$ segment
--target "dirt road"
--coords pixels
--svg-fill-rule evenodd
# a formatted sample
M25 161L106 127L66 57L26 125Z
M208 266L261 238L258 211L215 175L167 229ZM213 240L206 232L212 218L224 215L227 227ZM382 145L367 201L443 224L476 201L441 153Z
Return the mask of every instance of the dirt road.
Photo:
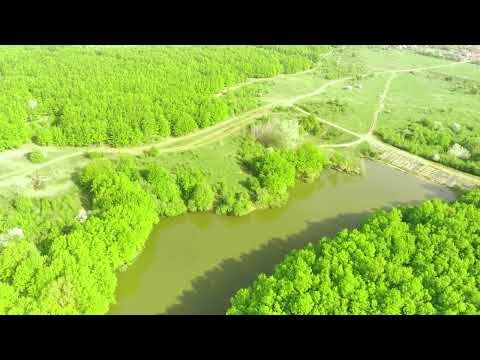
M5 186L5 182L12 178L29 174L59 162L78 157L90 152L138 155L152 148L158 149L159 153L166 153L187 151L219 141L244 128L261 116L267 113L277 106L294 106L299 111L306 114L311 114L295 106L296 103L302 100L319 94L331 86L352 79L351 76L330 81L313 91L309 93L293 97L287 100L275 101L258 108L234 117L208 128L200 130L182 137L170 138L152 144L120 148L114 148L106 146L75 147L75 152L64 155L40 164L26 164L23 168L5 173L0 173L0 186ZM391 84L397 73L426 70L435 68L452 66L469 62L468 60L449 64L426 67L396 70L375 72L374 75L380 75L388 73L393 74L387 81L377 110L374 114L369 131L365 134L360 134L324 119L318 118L321 122L359 138L352 142L341 144L320 145L324 147L348 147L357 145L365 141L372 142L372 135L375 129L379 115L383 109L385 99ZM0 160L5 159L19 157L33 147L49 152L61 153L63 148L54 146L40 147L31 144L27 144L17 149L0 153ZM301 73L313 71L312 68Z

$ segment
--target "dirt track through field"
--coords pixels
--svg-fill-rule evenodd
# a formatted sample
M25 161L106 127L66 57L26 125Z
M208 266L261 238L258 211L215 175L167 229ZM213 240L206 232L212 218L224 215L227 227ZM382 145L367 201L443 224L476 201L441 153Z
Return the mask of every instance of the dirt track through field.
M312 92L290 98L286 100L275 101L222 122L215 125L181 137L167 139L157 143L121 148L114 148L106 146L77 147L75 152L53 159L41 164L31 164L27 167L0 175L0 186L4 186L11 178L29 174L59 162L78 157L91 152L117 154L141 155L144 151L154 148L158 149L159 153L181 152L195 149L221 140L241 130L261 116L266 114L277 106L293 106L299 111L306 114L311 114L306 111L295 106L299 101L319 94L331 86L352 79L351 76L327 82ZM378 108L374 114L369 131L365 134L360 134L326 120L317 117L321 122L359 138L349 143L339 144L319 145L323 147L339 148L354 146L366 141L379 148L379 140L372 137L377 124L379 115L383 109L385 99L389 90L391 82L398 73L433 69L467 63L468 60L449 64L426 67L406 69L375 72L374 75L380 75L389 73L393 75L387 80ZM32 148L31 143L15 150L6 151L0 154L0 160L17 156L26 152L25 147ZM34 146L47 151L61 152L63 148L52 146L42 147ZM306 73L315 70L310 69L290 76ZM432 166L438 166L434 162Z
M373 135L378 122L379 115L383 111L385 100L389 91L392 82L398 73L408 71L406 70L392 71L386 83L377 109L374 113L371 125L367 133L362 135L348 129L316 116L317 119L323 123L359 138L349 143L335 144L323 144L318 146L324 148L344 148L358 145L364 142L368 143L380 153L378 160L403 171L420 176L428 180L442 185L453 186L457 186L469 188L480 186L480 177L474 176L440 164L402 150L388 144L384 143L375 137ZM294 108L305 114L314 115L298 107ZM466 63L462 62L451 64L451 66L461 63Z
M59 162L93 152L98 153L139 155L148 150L154 148L158 149L158 153L166 153L187 151L219 141L244 128L259 117L268 113L272 109L277 106L289 106L293 103L290 99L285 101L276 101L234 117L211 127L200 130L182 137L170 138L161 142L151 144L132 147L118 148L114 148L106 146L100 146L78 147L76 152L50 160L44 163L38 164L32 164L27 168L17 170L0 175L0 186L4 185L2 182L10 178L29 174ZM14 157L15 153L22 154L26 152L25 147L32 148L31 144L15 150L11 150L0 154L0 161L3 158ZM321 86L307 96L313 96L323 91L332 85L350 78L344 78L331 81ZM43 147L35 146L37 148L46 151L60 152L62 147L50 146ZM303 95L302 99L308 97Z
M274 77L264 78L254 78L248 79L244 82L240 84L228 87L224 89L219 93L214 95L215 97L224 96L227 92L238 89L245 86L261 82L272 81L282 78L287 77L293 75L291 74L280 74ZM294 74L296 76L305 74L313 72L317 68L320 63L318 63L310 69L305 70ZM322 58L328 56L332 54L333 50L331 50L326 53L321 55Z

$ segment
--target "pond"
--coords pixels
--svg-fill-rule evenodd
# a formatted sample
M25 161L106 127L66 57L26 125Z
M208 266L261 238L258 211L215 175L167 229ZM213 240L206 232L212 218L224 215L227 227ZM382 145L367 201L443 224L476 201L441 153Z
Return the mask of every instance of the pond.
M110 314L225 314L231 296L239 289L250 285L261 271L270 275L276 265L293 249L304 247L309 242L315 242L323 236L332 236L341 229L355 227L367 219L375 210L414 204L436 197L450 201L455 199L456 193L448 188L429 183L422 179L376 162L364 161L362 176L354 176L336 172L327 172L316 182L308 184L300 183L292 190L288 204L280 209L259 210L243 217L218 216L212 213L194 213L172 218L161 219L148 240L145 248L134 264L124 272L119 274L116 304L111 307Z

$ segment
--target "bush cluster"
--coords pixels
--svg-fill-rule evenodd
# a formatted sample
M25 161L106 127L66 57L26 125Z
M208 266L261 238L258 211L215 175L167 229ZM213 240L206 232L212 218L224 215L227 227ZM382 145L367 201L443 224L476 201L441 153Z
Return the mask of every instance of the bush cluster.
M476 126L464 126L454 123L444 126L440 123L434 122L428 119L421 120L412 122L400 129L386 128L377 130L377 133L381 138L384 141L407 151L438 162L465 172L480 176L480 127Z

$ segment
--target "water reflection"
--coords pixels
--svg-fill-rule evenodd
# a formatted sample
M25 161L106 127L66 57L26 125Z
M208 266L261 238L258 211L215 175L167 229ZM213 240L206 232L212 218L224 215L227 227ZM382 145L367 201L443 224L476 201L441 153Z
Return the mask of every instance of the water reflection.
M112 313L210 314L224 314L228 306L229 299L239 288L247 286L262 272L271 273L276 265L293 249L302 247L309 242L315 242L323 236L332 236L342 228L353 228L365 220L373 211L399 206L411 205L436 196L450 201L455 198L454 192L378 163L366 162L364 176L352 176L336 173L327 173L317 182L310 184L298 184L292 192L289 203L281 209L260 210L240 218L220 216L208 213L190 214L175 218L163 219L153 232L144 251L127 271L119 274L118 303L110 309Z

